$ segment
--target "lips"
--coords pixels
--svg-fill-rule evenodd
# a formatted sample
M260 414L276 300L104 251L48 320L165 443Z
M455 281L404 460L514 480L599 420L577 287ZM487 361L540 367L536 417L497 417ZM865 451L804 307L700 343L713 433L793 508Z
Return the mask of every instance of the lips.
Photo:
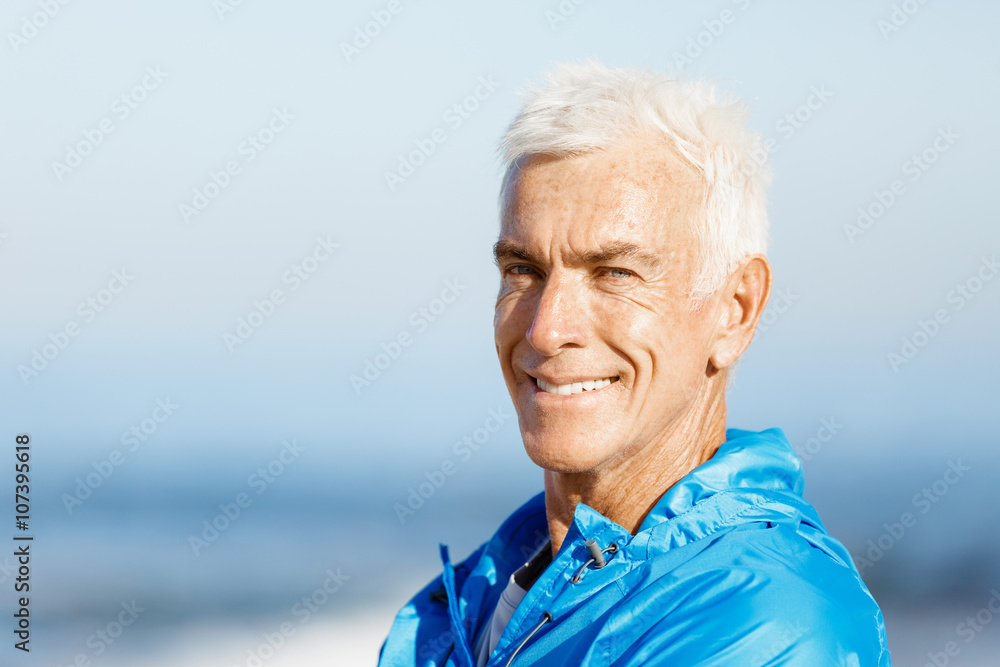
M547 382L539 378L533 378L537 387L544 392L551 394L562 395L571 395L594 391L605 388L618 380L617 376L598 379L593 379L574 381L562 384L556 384Z

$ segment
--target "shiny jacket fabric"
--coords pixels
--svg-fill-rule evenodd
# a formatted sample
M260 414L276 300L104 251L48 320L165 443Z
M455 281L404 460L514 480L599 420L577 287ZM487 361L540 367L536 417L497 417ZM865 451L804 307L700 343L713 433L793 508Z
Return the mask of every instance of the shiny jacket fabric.
M832 666L890 666L883 616L842 545L826 532L814 508L801 497L803 486L801 465L780 428L756 432L731 429L715 456L668 489L634 535L584 504L577 505L573 522L558 555L520 602L487 665L637 665ZM544 494L539 494L511 515L492 538L456 567L450 563L446 546L442 546L443 574L418 593L398 614L380 655L379 666L475 666L472 645L491 615L510 576L548 539ZM606 566L595 570L584 542L592 538L605 550Z

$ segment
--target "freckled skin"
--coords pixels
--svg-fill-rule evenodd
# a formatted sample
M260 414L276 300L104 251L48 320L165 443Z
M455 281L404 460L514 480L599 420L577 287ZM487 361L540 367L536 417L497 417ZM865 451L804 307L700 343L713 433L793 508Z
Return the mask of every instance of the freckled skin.
M725 371L748 345L770 292L771 270L762 254L746 259L715 294L698 306L686 293L698 267L698 246L693 230L702 218L703 181L667 147L634 137L603 151L562 159L535 155L523 163L507 184L497 264L502 278L495 311L495 343L504 378L516 409L526 452L545 472L546 502L554 553L558 549L571 521L576 503L584 502L634 533L654 503L674 482L712 456L725 437ZM611 377L618 380L598 391L561 397L538 390L534 377L558 384Z

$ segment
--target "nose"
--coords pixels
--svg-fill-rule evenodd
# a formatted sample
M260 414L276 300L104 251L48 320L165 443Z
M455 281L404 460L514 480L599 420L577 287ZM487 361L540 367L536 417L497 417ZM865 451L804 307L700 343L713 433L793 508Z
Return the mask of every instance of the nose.
M538 298L531 326L526 333L526 338L532 348L542 355L547 357L556 356L562 349L583 347L586 339L586 317L585 298L581 293L582 287L574 284L567 276L550 275Z

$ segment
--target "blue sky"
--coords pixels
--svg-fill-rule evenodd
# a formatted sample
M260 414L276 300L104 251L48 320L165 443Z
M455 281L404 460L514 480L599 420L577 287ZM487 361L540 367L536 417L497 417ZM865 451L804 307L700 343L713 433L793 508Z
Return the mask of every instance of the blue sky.
M879 433L877 452L892 453L891 433L921 434L947 423L983 435L997 425L983 404L995 398L1000 282L988 283L959 311L947 296L1000 247L994 197L998 58L988 29L998 10L987 2L923 6L891 33L878 25L893 17L890 3L840 3L836 6L741 2L634 4L625 9L594 3L441 4L401 3L394 15L381 5L244 3L222 14L211 1L136 6L110 2L65 5L32 38L3 52L4 146L0 258L4 415L8 429L31 428L59 454L52 464L71 469L115 446L120 433L147 416L157 398L170 397L184 405L155 436L165 465L191 456L265 453L284 437L306 437L332 457L364 457L367 446L421 458L419 443L446 442L488 407L506 401L491 344L491 304L497 280L488 253L496 232L497 141L519 104L515 92L556 61L594 56L609 64L668 69L723 81L754 107L753 126L773 140L772 244L775 283L792 305L753 343L731 397L731 425L784 426L798 438L831 410L856 424L842 446L872 452L863 434ZM359 397L348 381L390 341L410 330L414 342ZM893 368L887 357L942 307L951 318L913 360ZM224 340L276 288L287 297L251 336L231 352ZM448 279L466 286L458 299L422 332L412 331L411 316L438 296ZM282 276L313 253L319 236L340 247L293 291ZM82 328L36 377L17 370L75 321ZM435 149L413 173L390 188L384 176L437 131ZM845 232L897 179L905 188L862 235ZM121 269L135 279L89 320L79 304L98 297ZM912 158L933 146L940 132L951 132L951 144L914 180ZM16 1L4 25L21 36L37 5ZM386 25L357 53L343 47L380 15ZM71 171L60 168L70 148L104 135ZM215 195L196 216L182 211L196 201L196 191ZM479 88L472 112L455 112Z
M774 182L769 194L775 295L729 394L729 426L752 429L781 427L806 460L807 492L834 533L855 551L914 506L911 498L959 458L971 470L872 575L876 590L947 589L963 577L977 605L981 586L995 585L1000 542L979 527L996 523L1000 283L992 266L1000 252L996 196L1000 54L995 46L996 3L730 1L688 2L321 3L209 0L156 3L9 1L0 20L0 136L0 419L4 439L26 431L33 437L38 507L64 554L89 554L87 572L111 562L125 575L78 577L80 564L51 555L47 608L79 617L81 645L91 619L148 586L195 613L211 580L242 595L247 578L272 584L249 592L257 600L309 583L312 570L292 568L270 579L277 535L304 541L300 554L323 572L341 534L361 535L384 560L407 548L416 579L435 571L438 539L466 551L541 484L511 420L467 461L454 448L494 411L511 410L492 344L492 318L497 276L489 254L497 232L498 140L520 105L516 92L558 61L583 58L717 79L752 106L751 125L770 140ZM305 450L209 557L191 559L187 534L248 486L248 476L273 461L290 438ZM457 461L461 473L402 530L391 506L447 461ZM62 499L118 451L114 471L80 510L69 513ZM382 366L358 392L350 381L370 363ZM372 599L378 583L360 577L352 596ZM373 567L361 551L342 555L344 566Z

